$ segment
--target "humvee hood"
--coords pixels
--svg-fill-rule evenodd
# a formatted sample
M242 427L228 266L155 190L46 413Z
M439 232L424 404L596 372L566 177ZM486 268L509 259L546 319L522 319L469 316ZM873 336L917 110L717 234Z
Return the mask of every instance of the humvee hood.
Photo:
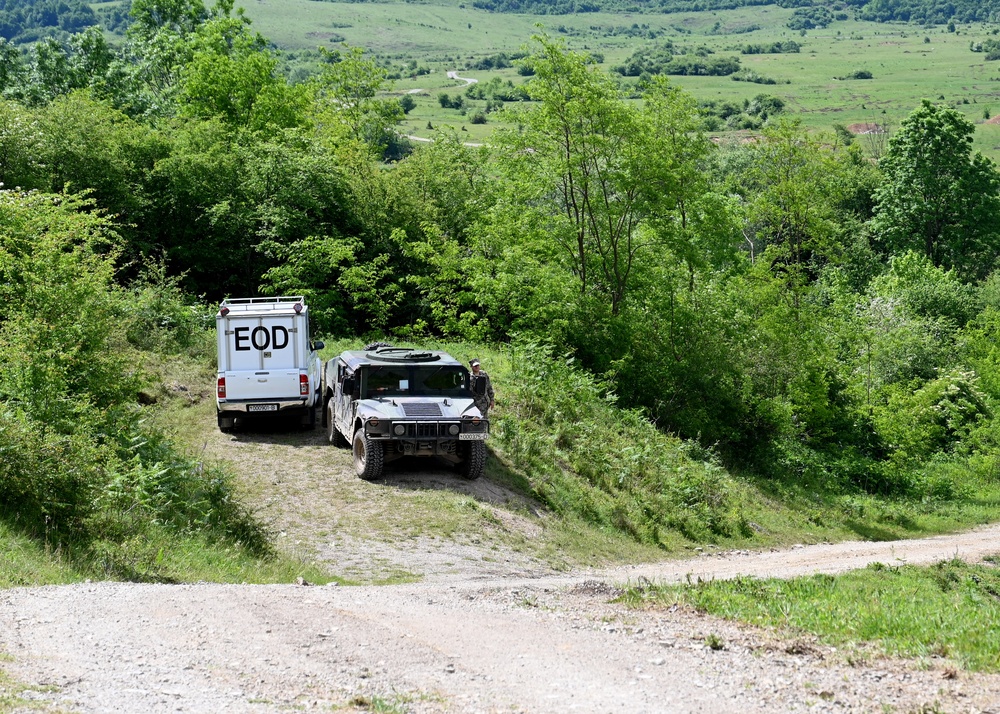
M369 399L359 400L357 405L359 417L377 416L388 419L431 419L435 420L468 417L482 417L481 413L472 400L467 398L449 398L445 399L420 397L386 397L379 399Z

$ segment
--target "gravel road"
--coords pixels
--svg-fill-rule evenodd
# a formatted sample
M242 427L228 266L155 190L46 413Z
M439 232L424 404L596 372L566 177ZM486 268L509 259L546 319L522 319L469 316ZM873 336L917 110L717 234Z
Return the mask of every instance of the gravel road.
M1000 676L959 673L945 661L898 662L861 651L839 651L807 639L791 640L682 609L633 611L613 602L623 583L680 580L687 577L780 576L845 570L870 564L930 563L955 557L975 561L1000 551L1000 526L920 541L807 545L780 552L704 553L696 559L559 574L532 557L489 541L477 545L423 537L396 544L318 527L315 521L336 504L374 487L352 478L346 454L323 444L321 435L275 439L253 434L230 437L212 434L205 453L240 464L252 486L256 478L281 495L262 500L263 511L301 548L338 569L363 566L377 552L382 559L370 569L404 566L423 578L418 584L350 586L93 583L0 591L0 668L31 706L9 711L107 712L275 712L296 710L422 712L679 712L1000 712ZM487 481L464 485L447 473L428 471L404 478L438 479L490 503L511 496ZM0 711L4 711L4 680L0 678Z

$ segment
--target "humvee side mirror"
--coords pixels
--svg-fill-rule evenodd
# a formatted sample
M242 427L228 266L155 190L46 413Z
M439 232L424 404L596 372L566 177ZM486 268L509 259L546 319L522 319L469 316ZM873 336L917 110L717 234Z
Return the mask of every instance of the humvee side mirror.
M321 340L316 340L312 345L312 350L317 351L321 350L325 347L325 343Z
M349 377L344 380L342 390L344 394L353 394L355 387L355 380L353 377Z
M473 387L473 392L477 395L485 395L486 391L486 379L477 379Z

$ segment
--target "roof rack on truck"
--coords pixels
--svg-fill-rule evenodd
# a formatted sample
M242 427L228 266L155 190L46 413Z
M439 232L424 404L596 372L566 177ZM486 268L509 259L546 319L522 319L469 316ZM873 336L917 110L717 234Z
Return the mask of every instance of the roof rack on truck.
M297 296L262 297L246 298L225 298L220 305L220 310L224 316L233 311L274 311L283 310L290 306L297 313L306 310L304 296Z

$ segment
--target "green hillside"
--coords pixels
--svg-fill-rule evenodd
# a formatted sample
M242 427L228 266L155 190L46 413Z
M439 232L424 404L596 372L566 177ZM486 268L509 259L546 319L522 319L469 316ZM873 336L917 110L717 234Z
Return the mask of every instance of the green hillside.
M160 420L175 369L211 371L211 306L224 296L305 295L318 334L353 344L367 338L418 344L444 342L491 357L509 400L497 413L494 475L551 516L657 552L703 541L758 546L802 535L897 537L995 519L1000 468L1000 168L975 148L988 135L993 86L985 26L928 31L836 20L823 32L780 30L796 8L759 7L669 16L676 27L619 32L587 24L523 36L513 19L498 30L503 55L464 24L469 49L393 54L339 46L311 52L278 49L239 13L189 2L163 6L135 3L135 20L119 46L93 30L10 55L0 114L0 436L0 518L10 534L67 558L75 572L134 579L180 579L218 567L227 579L276 557L271 537L241 500L233 472L198 459ZM445 27L463 33L446 8L314 2L309 11L337 12L338 31L379 32L367 11L422 27L421 43L444 44ZM719 55L739 58L741 77L697 74L697 62ZM891 124L892 133L856 135L849 122ZM197 569L186 570L169 557L173 552L203 554ZM759 84L747 68L776 82Z
M393 91L399 96L410 92L416 104L404 121L406 133L428 138L434 133L426 127L465 127L471 140L481 140L504 121L488 115L486 125L473 125L468 118L486 102L468 100L463 111L442 109L437 97L466 93L465 82L447 78L452 69L483 84L495 77L521 85L526 79L513 68L481 69L482 61L499 54L519 54L537 28L564 39L569 47L595 54L607 72L629 65L636 54L654 55L667 49L681 60L689 53L709 51L708 60L738 61L739 72L722 76L671 74L671 80L703 102L743 104L762 94L781 98L787 115L795 116L810 128L832 132L835 126L878 124L892 130L924 98L947 102L977 124L976 147L991 156L1000 156L1000 129L985 120L1000 114L1000 62L987 59L988 53L969 49L993 39L993 25L976 23L949 32L947 28L839 20L822 29L794 32L786 26L796 9L768 5L713 12L663 14L593 13L544 17L525 14L499 15L459 4L341 3L288 0L280 10L272 5L258 3L245 8L259 30L288 50L290 63L307 61L308 50L345 43L372 51L394 76ZM795 42L799 52L747 54L745 50ZM729 125L713 129L720 136L726 136ZM639 78L629 73L624 80L634 84Z

